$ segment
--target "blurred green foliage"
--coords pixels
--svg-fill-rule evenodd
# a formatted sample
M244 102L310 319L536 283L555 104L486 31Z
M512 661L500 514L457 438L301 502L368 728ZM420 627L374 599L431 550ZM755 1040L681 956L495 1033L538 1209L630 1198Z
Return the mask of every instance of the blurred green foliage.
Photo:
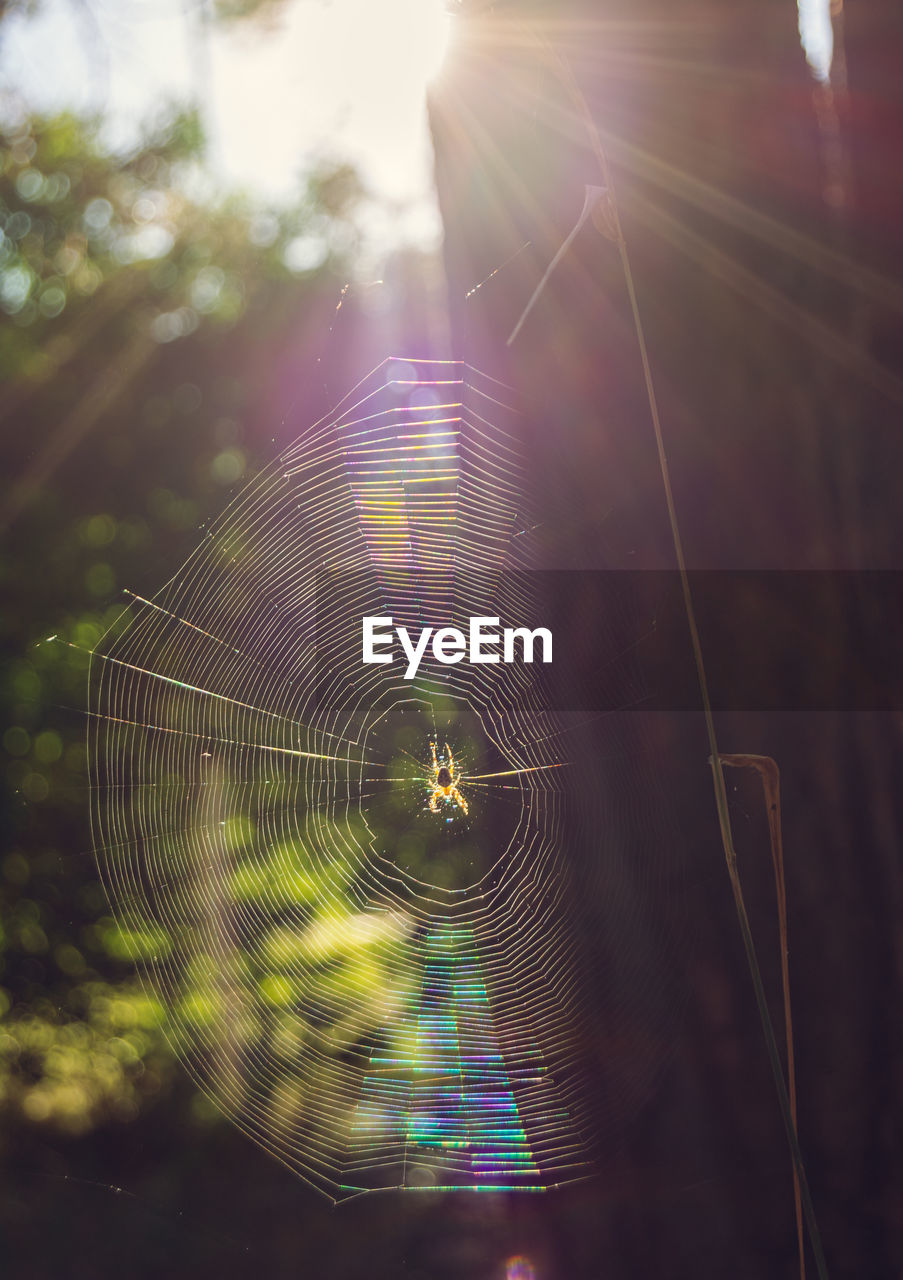
M356 241L355 212L364 194L354 171L343 167L313 172L290 206L270 210L244 197L214 197L204 177L198 120L180 113L126 155L112 156L98 142L97 123L63 115L50 120L7 119L0 142L0 377L6 385L0 464L8 481L0 512L7 539L0 561L2 590L2 824L7 837L0 865L0 1101L5 1126L29 1123L76 1135L104 1122L130 1119L173 1086L174 1021L135 978L135 961L166 957L169 940L154 930L123 931L111 916L90 851L84 709L88 653L121 613L123 585L152 594L199 539L201 526L272 451L270 424L295 392L297 333L333 313ZM293 997L291 973L299 944L322 974L317 997L336 1029L350 998L365 1004L381 981L383 937L352 928L333 938L324 925L303 943L272 924L267 966L252 974L272 1039L286 1061L298 1050L285 1011ZM233 890L238 898L270 893L316 901L317 883L239 861ZM214 972L200 965L182 981L176 1023L202 1027L220 1015ZM243 1034L261 1035L260 1017L250 1012Z

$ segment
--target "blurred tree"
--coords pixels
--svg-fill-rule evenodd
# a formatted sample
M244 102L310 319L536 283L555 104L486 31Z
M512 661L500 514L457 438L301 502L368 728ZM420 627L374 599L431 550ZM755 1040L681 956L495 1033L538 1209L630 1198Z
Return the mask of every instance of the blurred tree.
M35 1123L77 1135L108 1119L130 1119L173 1079L163 1010L135 979L134 963L167 940L122 933L110 916L89 850L83 713L87 652L120 612L122 583L152 592L199 538L198 527L271 451L271 439L255 433L257 422L273 422L299 394L296 342L315 333L319 349L357 241L355 214L365 192L347 166L313 172L292 206L269 210L237 197L212 198L198 160L204 143L196 114L179 114L125 155L111 156L97 141L96 123L71 117L7 120L0 143L0 374L7 388L0 410L5 426L0 461L8 480L0 511L7 542L0 563L6 606L3 612L3 826L9 838L0 865L0 1102L8 1121ZM200 1026L210 1013L203 980L182 990L182 1016L193 1008ZM286 1000L275 969L257 976L277 1013ZM330 980L341 987L341 956ZM90 463L79 450L90 434Z
M222 21L229 22L239 21L250 18L267 20L276 15L278 11L285 7L287 0L213 0L213 13L216 18Z
M529 409L525 426L546 536L560 563L621 570L673 565L674 555L623 262L611 239L589 220L569 247L512 347L505 342L584 204L586 186L604 180L586 117L598 128L614 184L660 408L685 553L692 569L897 569L900 557L899 477L903 460L899 376L901 183L891 141L901 134L899 10L876 1L847 7L851 99L836 92L842 134L828 134L799 41L796 5L779 0L726 6L656 0L504 0L489 7L465 4L459 37L435 95L432 116L456 351L514 386ZM801 1132L832 1273L897 1274L901 1249L899 1162L891 1152L903 1105L898 1021L901 923L900 716L737 711L717 717L721 746L772 755L780 763L790 915L794 1024L801 1065ZM586 1215L576 1257L558 1262L564 1275L790 1275L792 1251L790 1185L772 1090L723 881L705 747L692 717L671 716L658 724L656 779L681 817L682 835L668 851L673 867L686 849L692 876L660 897L645 878L635 895L657 939L670 919L693 921L681 957L695 1011L681 1034L692 1073L674 1075L624 1142L626 1175L608 1147L611 1180L648 1188L718 1135L711 1189L673 1215L644 1198L641 1212ZM753 837L757 798L731 802L748 900L763 965L778 959L766 832ZM620 1064L610 1021L595 1034L601 1096L619 1096L618 1074L636 1079L642 1055L634 1042ZM595 942L589 967L598 993L615 983L623 961ZM590 940L614 937L599 894L586 910ZM631 814L625 865L642 868L642 824ZM613 777L601 730L593 777ZM847 143L852 153L850 190L837 190ZM765 985L780 990L774 968Z

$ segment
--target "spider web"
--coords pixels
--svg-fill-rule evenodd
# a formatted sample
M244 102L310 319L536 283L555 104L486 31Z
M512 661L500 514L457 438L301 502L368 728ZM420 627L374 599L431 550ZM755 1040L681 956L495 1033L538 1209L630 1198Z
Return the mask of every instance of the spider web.
M414 681L403 680L404 664L363 665L360 622L365 615L391 616L396 626L466 626L470 616L500 617L503 626L537 626L530 580L531 526L507 389L461 363L392 360L381 365L241 492L180 571L153 601L136 597L91 656L89 742L95 848L111 904L164 1014L167 1034L194 1080L243 1131L315 1187L334 1199L387 1188L539 1191L587 1175L591 1116L575 1031L583 1007L569 928L563 822L568 786L560 726L545 704L538 665L439 665L427 653ZM443 762L450 752L467 810L446 798L430 811L432 745Z

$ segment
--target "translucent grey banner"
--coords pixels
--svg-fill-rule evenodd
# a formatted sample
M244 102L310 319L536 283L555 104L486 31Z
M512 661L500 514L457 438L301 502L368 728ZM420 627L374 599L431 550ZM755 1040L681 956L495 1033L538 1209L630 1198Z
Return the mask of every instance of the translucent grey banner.
M903 574L888 572L692 572L688 579L699 632L710 699L715 710L831 710L866 711L903 709ZM548 679L551 701L560 708L694 710L702 705L682 585L677 572L543 573L536 590L554 620L555 660Z
M470 617L487 615L487 600L529 599L534 604L531 618L506 619L500 602L497 624L481 627L488 639L481 654L504 656L503 630L508 626L544 628L552 633L551 662L540 662L544 646L536 642L531 668L551 708L595 712L623 710L700 710L701 698L681 582L676 572L520 571L500 575L463 574L440 582L423 572L408 579L403 620L412 645L430 628L414 679L441 679L473 659L469 630ZM699 572L690 573L690 589L697 617L711 702L715 710L903 710L903 574L892 572ZM336 670L335 635L341 635L345 670L351 665L402 680L409 662L397 633L368 651L392 662L367 667L364 662L364 614L393 618L392 599L375 582L362 615L335 627L341 576L324 572L318 580L317 612L329 620L330 644L317 644L317 665L324 674ZM463 646L446 634L435 651L431 645L439 628L456 628L463 634ZM427 607L412 611L411 588L420 581ZM523 661L520 638L513 644L513 661ZM485 663L481 671L491 680L492 663ZM380 623L376 631L393 631L388 623Z

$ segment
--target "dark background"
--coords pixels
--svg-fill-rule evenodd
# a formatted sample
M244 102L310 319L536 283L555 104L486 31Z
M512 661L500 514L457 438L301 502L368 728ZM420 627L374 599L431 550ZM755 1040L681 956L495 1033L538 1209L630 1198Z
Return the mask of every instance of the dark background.
M528 1257L538 1280L796 1275L791 1169L730 897L699 714L629 714L589 735L586 772L599 783L601 871L588 841L575 874L584 891L579 927L596 1002L580 1031L598 1089L597 1176L545 1197L376 1195L334 1210L204 1106L151 1033L113 1086L95 1087L107 1041L119 1034L114 994L132 992L132 958L112 940L90 857L82 764L84 654L34 646L55 631L89 648L119 585L151 595L181 561L247 468L264 461L389 351L433 355L441 294L430 262L401 254L386 271L390 302L378 315L352 292L335 312L347 265L338 260L298 282L211 217L176 244L173 278L127 282L93 247L105 284L64 311L68 342L108 298L94 338L62 360L47 312L10 325L2 351L8 381L2 464L15 500L4 507L4 639L8 663L9 736L3 873L4 971L1 1251L15 1277L141 1275L501 1278L515 1256ZM617 247L587 222L510 349L505 340L600 173L566 86L524 26L535 23L570 63L607 148L656 383L688 565L695 570L899 570L903 379L899 351L903 18L894 6L855 0L836 15L835 90L831 101L806 69L792 3L533 3L458 6L459 36L431 105L453 352L512 385L527 410L523 436L550 568L672 569L674 558L638 351ZM774 756L781 774L801 1142L832 1276L894 1277L903 1265L900 1153L900 716L892 712L739 711L718 714L720 749ZM782 1018L773 883L762 794L752 775L728 775L741 871L774 1019ZM168 345L143 345L138 318L168 290L174 310L197 275L199 248L243 283L243 307ZM81 167L81 200L108 189L111 165L83 157L89 142L32 126L39 145ZM355 201L353 174L313 180L302 200L342 219ZM46 1048L62 1024L89 1028L62 1084ZM175 127L147 152L167 166L190 140ZM50 1110L25 1104L30 1088L56 1079ZM11 161L3 177L6 214L22 204Z

